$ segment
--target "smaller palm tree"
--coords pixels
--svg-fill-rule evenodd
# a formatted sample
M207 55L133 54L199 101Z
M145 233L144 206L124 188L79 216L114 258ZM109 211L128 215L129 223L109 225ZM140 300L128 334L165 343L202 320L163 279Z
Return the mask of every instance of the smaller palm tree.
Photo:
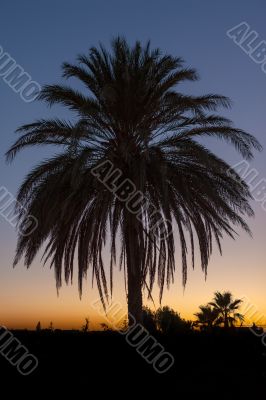
M229 324L231 327L235 326L235 325L237 322L241 324L242 325L244 321L244 319L245 319L243 314L236 312L238 313L235 313L231 316L229 318Z
M222 293L218 291L215 293L213 301L208 304L211 306L217 311L218 317L216 323L219 324L223 323L225 328L232 327L238 322L244 323L244 316L238 312L240 306L243 300L239 299L234 299L232 293L228 291Z
M210 304L206 304L208 305L203 305L199 306L200 311L194 314L197 318L196 322L195 320L195 325L197 326L199 325L204 328L208 327L209 328L213 327L217 322L218 316L219 318L219 313L217 309L210 306Z

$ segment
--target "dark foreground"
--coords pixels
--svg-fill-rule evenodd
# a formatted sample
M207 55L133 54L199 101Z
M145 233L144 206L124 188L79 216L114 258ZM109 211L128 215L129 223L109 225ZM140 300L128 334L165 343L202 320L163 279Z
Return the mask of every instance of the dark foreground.
M113 331L84 333L72 331L43 331L39 332L23 331L13 331L14 336L33 354L38 358L39 364L36 370L28 376L23 376L0 354L0 366L1 390L7 385L9 397L19 390L23 398L25 393L29 397L38 397L48 391L51 396L58 391L63 395L73 390L75 394L74 398L107 397L124 398L135 393L139 394L139 398L163 391L166 398L171 392L171 398L191 398L207 396L211 398L238 399L243 395L253 398L259 395L263 400L266 396L266 349L260 339L247 329L235 330L230 332L218 331L210 333L204 332L193 332L184 334L168 336L157 335L157 340L175 357L175 363L167 372L160 374L154 370L153 366L145 361L136 350L128 344L124 337Z

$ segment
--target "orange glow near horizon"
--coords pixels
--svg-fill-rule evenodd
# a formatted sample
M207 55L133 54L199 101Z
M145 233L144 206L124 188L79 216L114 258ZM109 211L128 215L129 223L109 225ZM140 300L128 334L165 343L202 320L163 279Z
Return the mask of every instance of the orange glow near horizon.
M80 329L87 316L90 321L90 329L99 329L102 322L109 323L104 316L92 307L92 303L99 299L97 288L90 289L92 284L84 282L83 299L79 299L76 282L71 286L64 285L57 296L54 279L53 271L46 267L42 268L37 261L28 271L21 264L13 270L7 261L10 256L10 247L4 256L6 268L1 267L5 272L4 280L5 284L1 289L0 293L1 315L0 323L10 328L22 328L35 329L39 320L43 328L48 327L52 320L54 328L69 329ZM224 252L222 258L216 251L212 257L208 271L208 276L206 282L198 262L194 271L190 268L188 274L188 282L184 291L181 282L181 274L178 257L177 264L176 280L169 290L165 289L162 305L168 305L178 312L184 319L194 319L194 313L198 311L198 306L211 301L214 291L230 290L236 298L245 298L245 306L251 305L254 315L249 322L258 322L262 325L266 324L266 316L265 287L266 273L263 261L264 246L261 235L252 239L243 234L237 241L225 240L224 245ZM126 314L126 308L123 275L117 271L115 272L113 302L121 304ZM158 288L155 287L153 295L156 307L159 307L158 298ZM144 303L154 311L154 306L151 301L147 301L144 294ZM252 251L242 251L252 247ZM251 317L251 311L248 316Z

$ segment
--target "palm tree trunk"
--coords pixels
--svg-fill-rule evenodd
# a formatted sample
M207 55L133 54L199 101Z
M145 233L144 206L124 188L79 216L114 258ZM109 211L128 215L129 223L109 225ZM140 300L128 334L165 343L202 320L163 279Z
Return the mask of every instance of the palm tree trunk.
M224 323L224 327L227 328L229 327L228 317L227 312L225 312Z
M127 271L128 293L128 313L129 325L133 325L135 323L142 323L142 287L141 264L141 254L140 247L138 243L138 236L137 231L135 227L136 222L134 221L133 216L129 216L127 223L126 230L126 249Z

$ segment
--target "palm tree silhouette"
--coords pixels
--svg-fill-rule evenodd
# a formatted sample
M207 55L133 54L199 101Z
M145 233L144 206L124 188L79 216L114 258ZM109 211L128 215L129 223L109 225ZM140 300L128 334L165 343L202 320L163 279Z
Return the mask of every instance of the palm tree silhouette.
M212 308L208 303L207 305L203 305L199 306L200 310L200 311L194 314L197 318L196 322L195 320L195 325L202 325L200 326L205 327L212 328L215 323L216 322L219 315L219 313L217 309L216 308Z
M216 322L218 324L223 323L225 328L232 327L237 321L242 322L244 321L244 317L241 313L237 312L242 302L242 299L234 299L231 292L224 292L222 293L218 291L215 294L213 301L209 303L215 309L218 314L218 318Z
M183 94L175 88L180 82L197 80L197 74L194 69L183 67L183 59L161 54L159 49L152 50L149 43L143 46L138 41L132 47L122 38L113 39L110 53L101 45L90 49L89 54L79 56L77 65L63 63L63 77L77 77L87 90L87 94L65 85L46 85L39 96L50 105L61 104L76 114L72 122L59 119L44 119L19 127L18 132L22 135L7 152L7 160L11 161L19 151L31 146L55 145L62 151L40 163L27 175L17 194L20 230L14 265L23 257L28 268L41 247L46 242L44 253L45 261L50 260L55 272L57 289L62 285L62 270L67 283L72 280L76 248L77 254L79 289L81 295L83 279L91 266L104 307L113 287L113 268L119 248L120 259L118 263L125 274L129 315L140 321L142 317L142 292L146 287L149 297L157 276L162 299L164 286L174 282L175 252L173 228L177 228L182 256L183 284L187 281L187 230L191 247L192 261L194 266L194 235L198 237L202 268L206 275L214 238L221 250L220 240L223 233L234 236L234 225L238 225L250 232L244 218L253 214L248 202L250 196L248 187L237 174L228 174L229 165L195 140L208 136L223 139L232 144L245 158L251 158L253 149L260 149L260 145L252 135L233 127L230 121L215 113L219 106L230 107L230 101L226 97L213 94L195 96ZM139 204L136 213L116 192L121 183L124 193L128 190L123 186L125 178L135 185L134 201ZM122 176L108 176L109 188L90 172L104 163L111 164ZM110 286L106 278L106 270L102 256L106 243L110 243ZM30 231L29 216L37 217L38 225L34 232ZM118 246L118 236L121 240Z

